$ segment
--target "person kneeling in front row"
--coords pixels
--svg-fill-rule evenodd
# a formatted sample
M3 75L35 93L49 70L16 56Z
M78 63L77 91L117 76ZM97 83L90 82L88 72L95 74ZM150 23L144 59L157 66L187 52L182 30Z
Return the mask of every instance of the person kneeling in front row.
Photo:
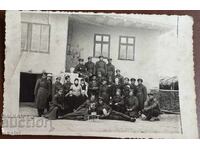
M160 110L159 103L155 97L154 98L154 93L150 92L148 95L149 97L150 98L146 100L144 104L144 109L142 111L142 120L148 120L159 121L158 115L159 117L160 113Z

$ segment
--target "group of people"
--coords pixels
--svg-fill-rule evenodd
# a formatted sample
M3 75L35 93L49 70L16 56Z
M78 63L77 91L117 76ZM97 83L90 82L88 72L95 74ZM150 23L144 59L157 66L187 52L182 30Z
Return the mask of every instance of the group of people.
M103 56L100 56L96 64L92 62L92 57L88 57L88 62L84 63L84 59L79 59L79 64L75 67L74 72L78 74L80 78L75 78L74 82L72 83L69 75L65 76L65 80L63 84L61 82L61 77L57 77L55 82L56 83L52 84L51 76L44 73L42 74L42 78L37 81L35 88L35 94L38 112L38 116L43 116L50 119L64 119L83 120L87 120L89 116L93 115L97 116L101 119L106 119L123 120L135 122L137 117L141 117L145 120L159 120L158 118L160 111L159 104L153 92L147 94L147 90L143 83L143 79L139 78L136 86L136 79L132 78L130 79L121 75L119 69L115 70L115 66L112 64L112 60L110 57L107 64L103 59ZM46 108L47 112L44 113Z

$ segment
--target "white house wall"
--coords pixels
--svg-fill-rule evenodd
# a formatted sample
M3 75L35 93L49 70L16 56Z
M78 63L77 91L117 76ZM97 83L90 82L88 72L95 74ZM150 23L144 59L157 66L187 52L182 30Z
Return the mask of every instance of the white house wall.
M158 49L158 40L157 38L160 33L161 32L156 32L151 30L147 30L134 28L130 29L126 28L112 27L97 25L82 24L75 22L73 23L72 46L77 46L78 44L80 49L84 48L82 52L81 50L81 57L83 57L87 62L87 57L89 56L93 56L94 39L94 35L95 33L104 34L109 34L111 38L110 45L110 56L113 60L113 64L115 65L116 69L120 69L122 74L123 75L130 78L133 77L138 78L140 77L144 79L144 84L149 88L159 87L158 86L158 81L157 72L153 70L156 68L156 60L155 62L156 53ZM123 60L118 60L119 44L119 36L133 36L136 38L135 49L135 61ZM93 61L95 62L99 59L93 58Z
M13 115L13 114L17 115L19 110L19 103L20 76L20 72L26 72L30 71L33 73L40 73L44 70L51 73L56 74L60 73L65 71L65 57L67 41L68 29L68 16L66 15L51 14L49 18L49 24L51 25L50 38L50 53L48 54L29 52L21 52L21 40L20 42L21 35L21 21L31 22L36 23L43 23L47 24L47 15L43 14L44 15L38 14L22 14L22 16L20 12L12 11L6 11L6 19L7 25L6 32L6 39L10 39L6 43L6 48L5 52L6 56L5 64L6 62L5 74L5 78L4 89L11 91L8 93L7 91L4 95L4 115Z

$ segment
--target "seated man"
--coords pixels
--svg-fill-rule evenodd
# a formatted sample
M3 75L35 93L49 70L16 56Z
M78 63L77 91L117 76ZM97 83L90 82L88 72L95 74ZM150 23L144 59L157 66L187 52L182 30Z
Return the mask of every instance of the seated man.
M65 119L78 120L87 120L88 118L88 114L89 116L91 111L92 112L96 107L96 99L95 95L91 95L90 99L87 99L86 102L85 102L77 108L74 112L66 114L59 118L61 119Z
M123 114L124 110L124 101L121 95L121 90L119 89L117 89L116 94L112 99L110 102L110 104L113 110L120 112L122 112Z
M85 79L82 78L80 82L82 82L80 84L82 92L83 90L85 94L87 97L88 95L88 84L85 80Z
M70 80L71 80L69 75L67 75L66 77L65 75L65 80L63 85L64 95L66 95L69 91L72 84Z
M99 97L98 104L96 110L97 108L97 115L101 116L98 118L103 119L117 120L121 120L135 122L136 120L135 118L129 117L129 116L119 112L112 110L110 106L109 106L105 103L103 102L103 98L101 97Z
M102 85L100 85L99 90L99 96L101 96L106 104L109 104L110 99L109 98L108 89L107 80L105 79L102 80Z
M124 78L121 74L119 69L117 69L116 72L115 78L118 78L121 85L123 84L124 80Z
M74 101L73 99L74 107L75 109L79 107L77 106L80 106L81 103L79 99L81 95L81 86L79 84L79 80L77 77L74 81L74 82L73 86L72 84L70 88L72 91L72 93L74 97L73 96Z
M64 112L67 113L73 112L74 108L75 110L74 105L74 96L72 92L72 89L70 89L68 93L65 95L64 104Z
M89 84L88 89L88 96L91 96L89 95L94 94L96 96L98 96L98 92L99 88L98 81L97 83L96 77L97 76L93 75L92 79Z
M59 76L55 78L57 79L56 80L54 84L53 83L53 88L52 95L55 95L59 90L60 89L62 88L61 77Z
M159 117L160 111L159 102L157 100L154 96L154 93L150 92L148 95L149 97L150 98L146 100L144 105L144 109L142 111L142 119L145 120L151 120L151 119L155 121L158 121L159 120L158 115Z
M135 97L133 93L135 92L132 90L130 90L129 95L125 100L125 102L126 114L130 116L131 117L138 117L138 108L139 104L138 100L136 96Z
M44 116L44 117L49 119L52 120L57 119L59 115L60 116L61 116L64 109L64 99L63 90L61 87L56 94L57 95L54 95L53 99L49 112L47 112Z

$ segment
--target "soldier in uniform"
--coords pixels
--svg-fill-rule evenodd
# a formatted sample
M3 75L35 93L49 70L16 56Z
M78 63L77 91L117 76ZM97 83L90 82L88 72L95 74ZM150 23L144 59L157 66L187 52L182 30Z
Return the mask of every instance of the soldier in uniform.
M115 73L115 67L112 63L112 59L110 58L108 58L107 71L107 77L110 77L111 76L114 81Z
M122 96L121 95L121 91L122 90L118 89L117 88L116 93L115 95L110 102L110 104L113 110L120 112L122 112L123 114L124 110L124 101Z
M88 90L88 94L90 97L93 93L95 96L99 96L98 95L99 86L95 75L93 75L92 79L89 83Z
M84 64L84 59L80 58L79 60L79 64L75 67L74 73L78 73L79 75L79 77L87 77L87 69L85 65Z
M72 84L70 80L71 80L69 75L68 74L65 78L65 80L63 85L64 95L66 95L69 91Z
M59 76L55 78L57 79L56 80L54 84L53 85L53 97L58 91L58 90L62 88L62 83L59 81L61 81L61 77Z
M102 76L106 76L107 74L107 66L103 59L103 56L99 56L99 61L97 61L95 66L96 70L96 74L97 73L100 71L102 75Z
M106 104L109 104L109 100L110 102L109 98L108 89L107 80L105 79L102 80L102 85L100 85L99 90L99 96L101 96Z
M121 85L122 85L124 81L124 77L120 74L120 70L118 69L117 68L115 78L118 78Z
M143 79L139 78L140 79L137 79L138 84L137 87L137 96L139 103L139 111L141 111L144 107L144 102L146 101L147 97L147 90L145 86L143 84Z
M125 102L126 114L130 116L131 117L138 117L138 108L139 104L138 100L136 96L135 97L133 93L135 92L132 90L129 92L129 96L125 99Z
M62 119L78 120L87 120L88 116L90 111L96 109L96 106L97 104L95 95L91 95L89 99L88 99L73 112L71 113L66 114L59 118Z
M49 87L49 82L47 80L47 75L44 71L42 74L42 78L37 80L34 91L34 93L36 101L37 108L38 112L38 116L41 117L44 113L44 109L46 108L47 100L48 102L49 90L50 92Z
M137 94L137 86L135 84L136 79L135 78L131 78L131 82L130 87L134 92L135 97Z
M155 121L159 121L159 118L158 117L160 113L160 108L158 100L154 97L154 93L152 92L151 92L148 94L149 98L149 99L145 101L144 108L142 111L142 114L145 115L141 118L144 120L149 120L153 119Z
M90 79L92 76L93 74L94 76L95 72L95 65L92 61L92 57L88 57L88 62L85 63L85 66L87 70L87 71Z
M129 95L130 89L129 78L125 77L127 78L124 78L124 84L122 86L122 93L124 97L128 97Z
M63 88L59 89L57 93L54 95L50 111L45 114L44 117L49 119L52 120L57 119L59 115L60 116L61 116L63 112L64 108L64 98L63 89L61 89Z
M120 112L118 112L114 110L104 102L102 97L99 97L98 104L96 110L97 108L97 114L101 116L98 118L103 119L117 120L121 120L135 122L136 120L136 118L131 117Z
M117 89L120 89L122 92L122 86L119 81L119 78L115 78L115 82L112 87L112 95L113 97L116 93ZM121 94L122 94L122 93L121 92Z
M52 91L53 93L52 88L52 74L48 74L47 76L47 80L49 84L49 93L47 101L47 107L46 105L47 111L49 111L50 105L51 100L52 102Z

